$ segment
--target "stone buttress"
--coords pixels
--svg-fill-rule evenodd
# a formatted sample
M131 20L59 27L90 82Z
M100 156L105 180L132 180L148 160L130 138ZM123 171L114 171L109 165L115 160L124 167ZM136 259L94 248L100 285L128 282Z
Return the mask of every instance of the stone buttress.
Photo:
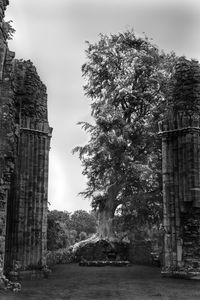
M167 119L160 124L160 133L162 136L163 174L163 191L164 225L164 242L163 267L162 274L166 276L174 276L198 279L200 272L200 66L196 60L189 61L184 58L180 58L175 68L174 79L174 88L172 98L172 109L169 111Z

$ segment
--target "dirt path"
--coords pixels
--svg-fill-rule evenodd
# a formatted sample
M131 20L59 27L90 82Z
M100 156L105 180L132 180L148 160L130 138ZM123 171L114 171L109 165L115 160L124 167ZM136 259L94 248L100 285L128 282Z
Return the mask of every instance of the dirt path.
M0 291L0 300L10 300L14 299L27 300L40 300L45 299L51 300L71 299L69 300L97 299L102 300L106 299L121 300L165 299L176 300L187 300L200 299L200 282L196 281L161 278L159 269L155 267L136 266L126 267L80 267L76 264L69 265L60 265L56 266L54 271L49 279L29 281L24 282L22 290L20 293L16 294L9 292Z

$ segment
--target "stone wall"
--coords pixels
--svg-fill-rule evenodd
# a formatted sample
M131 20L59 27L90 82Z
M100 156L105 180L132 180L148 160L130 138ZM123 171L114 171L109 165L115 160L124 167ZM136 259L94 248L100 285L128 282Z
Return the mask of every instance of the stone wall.
M128 259L128 244L126 243L114 242L110 242L106 240L100 240L94 241L90 241L85 243L84 241L80 243L75 252L76 261L86 260L87 261L113 261L117 260L118 261L127 261Z
M200 66L198 62L193 60L191 61L181 57L176 66L173 78L174 82L174 87L171 104L172 108L168 113L167 119L160 125L160 131L162 135L163 169L163 195L164 217L164 263L163 274L185 276L190 278L200 273L200 238L199 234L200 228Z
M15 143L15 136L14 132L15 126L15 118L14 97L14 93L12 87L12 64L14 56L14 53L9 51L6 40L6 36L4 28L4 20L3 22L4 12L8 1L0 1L0 277L3 272L4 261L5 247L6 223L7 211L7 202L10 191L11 179L13 172L14 167Z
M15 60L13 52L9 51L6 40L7 36L5 22L3 21L4 13L8 1L0 1L0 276L5 271L11 270L17 266L22 270L42 268L45 264L47 220L48 159L51 134L52 130L49 126L47 112L47 96L46 89L31 61Z
M128 259L131 263L135 264L148 265L152 265L153 263L153 259L151 254L152 252L152 246L150 241L140 240L132 242L131 242L129 246L129 252Z
M6 243L6 269L12 269L13 263L17 261L22 270L34 268L41 268L46 264L45 260L47 223L47 198L48 176L48 157L50 145L51 131L47 118L47 99L46 88L40 79L33 64L29 61L15 61L13 68L13 86L15 99L16 115L17 137L17 153L15 161L14 175L12 185L11 194L8 200L8 211Z

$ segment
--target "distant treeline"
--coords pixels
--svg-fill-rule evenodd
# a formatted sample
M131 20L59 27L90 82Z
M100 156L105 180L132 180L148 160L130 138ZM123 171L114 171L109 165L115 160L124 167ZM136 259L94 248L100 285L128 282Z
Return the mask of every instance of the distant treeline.
M83 210L78 210L73 213L67 211L63 211L53 210L48 212L48 216L47 239L47 246L48 250L56 250L62 248L66 248L81 240L85 239L96 232L96 218L94 213L92 212L89 213Z

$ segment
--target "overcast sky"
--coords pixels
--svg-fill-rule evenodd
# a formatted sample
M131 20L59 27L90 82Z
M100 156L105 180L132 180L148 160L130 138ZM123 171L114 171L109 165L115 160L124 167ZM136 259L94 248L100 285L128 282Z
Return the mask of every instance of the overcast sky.
M11 0L6 13L6 20L13 20L13 25L16 30L13 41L9 42L10 50L16 51L16 58L31 59L35 65L42 80L46 84L48 92L49 123L53 128L53 134L50 155L49 194L50 209L73 211L77 209L83 209L90 210L89 202L76 195L85 188L85 180L81 173L81 165L78 157L71 154L71 149L77 145L82 145L86 142L87 138L83 131L75 124L79 121L90 121L90 113L89 102L84 95L82 87L84 83L81 74L81 66L85 60L85 40L93 42L98 40L99 33L115 33L133 28L139 34L145 32L148 37L153 38L154 43L167 52L173 50L179 55L185 55L189 58L196 58L200 60L200 4L199 0L176 1L164 0L33 0Z

